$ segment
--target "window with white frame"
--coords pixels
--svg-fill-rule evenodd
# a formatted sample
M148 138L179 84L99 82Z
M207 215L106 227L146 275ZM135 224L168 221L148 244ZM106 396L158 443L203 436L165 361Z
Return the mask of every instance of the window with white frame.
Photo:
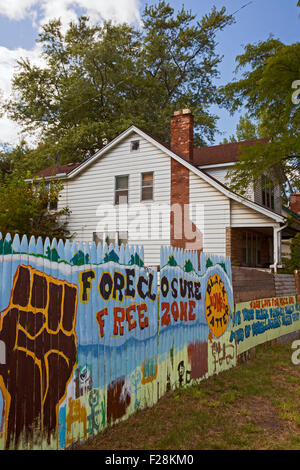
M118 176L115 176L115 203L116 205L123 204L127 204L128 202L128 185L129 179L128 175L122 175Z
M153 191L154 173L152 172L145 172L147 173L142 173L141 178L141 200L144 201L152 201L153 199Z

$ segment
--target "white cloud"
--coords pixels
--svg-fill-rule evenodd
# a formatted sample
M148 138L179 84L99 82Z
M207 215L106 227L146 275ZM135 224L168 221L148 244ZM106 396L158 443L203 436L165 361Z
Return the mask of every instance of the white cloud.
M19 48L12 50L0 46L0 91L4 99L8 99L12 91L11 87L13 75L17 70L17 61L21 58L28 58L33 65L43 66L44 62L41 56L41 45L37 44L34 49L30 50ZM13 122L5 115L0 120L0 142L15 145L20 141L19 134L21 128Z
M60 17L65 27L71 20L77 19L77 14L76 9L80 8L90 18L93 23L99 22L105 20L111 20L115 22L140 23L140 17L139 10L140 4L140 0L9 0L0 0L0 14L10 19L17 20L21 20L26 18L30 18L35 26L38 17L37 25L39 26L47 22L51 19Z
M19 136L21 129L17 124L5 116L0 119L0 142L3 144L7 144L13 146L17 145L20 141L20 137Z
M78 9L89 17L91 24L100 23L104 20L111 20L115 23L123 22L139 24L141 21L139 12L140 4L140 0L0 0L0 14L10 20L15 20L19 21L30 18L33 27L40 29L42 25L55 18L61 18L63 29L66 29L70 21L75 21L78 17ZM17 60L21 58L28 57L32 64L42 65L41 50L40 44L37 44L32 50L28 50L20 48L12 50L5 47L0 46L0 89L3 93L6 99L11 92L11 80L16 70ZM19 141L19 127L5 116L0 119L0 142L9 143L13 145Z
M21 20L27 17L31 17L31 8L39 3L38 0L10 0L9 2L6 0L0 0L0 14L12 20Z

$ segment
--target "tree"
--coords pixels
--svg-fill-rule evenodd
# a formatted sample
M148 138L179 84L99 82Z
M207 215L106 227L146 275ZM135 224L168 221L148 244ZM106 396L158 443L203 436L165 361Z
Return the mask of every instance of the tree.
M225 106L233 113L244 104L250 118L258 120L260 128L259 132L271 140L267 143L260 142L255 145L243 147L239 161L230 173L231 188L242 193L252 181L259 181L260 176L265 173L272 175L272 179L279 183L285 196L289 193L300 188L299 170L300 164L300 137L299 133L300 123L300 113L299 104L295 104L295 91L292 87L300 76L300 43L286 45L270 36L267 41L260 41L253 45L249 44L245 46L244 53L236 58L238 65L236 71L246 68L241 78L228 84L220 90L223 94Z
M259 137L258 132L258 127L249 117L247 113L243 116L240 116L239 121L236 127L236 135L232 135L228 138L230 139L224 138L222 143L226 144L227 143L233 142L237 142L257 139Z
M284 271L287 273L293 274L295 270L298 270L300 266L300 235L299 233L293 237L289 242L283 242L289 246L289 253L286 257L285 255L282 260L284 265Z
M9 232L12 236L17 233L21 236L25 234L29 237L32 235L37 236L66 239L71 235L66 228L69 212L67 208L56 211L49 211L49 203L57 198L58 193L61 189L61 185L53 182L50 186L43 181L33 184L28 184L25 180L25 174L15 173L12 175L6 175L2 180L0 187L0 232L4 235Z
M21 141L16 147L10 147L7 145L2 145L0 152L0 180L7 175L12 174L16 172L26 172L32 168L32 163L30 160L31 153L29 148L25 141Z
M71 23L67 31L62 33L60 20L51 21L43 27L39 40L43 49L44 67L33 66L25 57L18 62L19 69L13 80L13 96L5 106L11 118L22 125L24 131L38 133L40 137L37 147L27 152L32 172L51 164L58 158L60 163L85 160L133 123L166 142L169 137L169 119L175 109L190 108L195 116L196 142L200 144L213 139L217 118L208 112L208 108L219 99L213 80L218 74L218 65L222 59L216 53L216 32L234 21L224 8L218 11L214 8L198 22L190 11L182 9L176 14L169 4L162 0L155 6L146 6L142 16L144 28L137 30L127 24L117 25L106 22L102 25L91 26L87 17L82 17L75 23Z

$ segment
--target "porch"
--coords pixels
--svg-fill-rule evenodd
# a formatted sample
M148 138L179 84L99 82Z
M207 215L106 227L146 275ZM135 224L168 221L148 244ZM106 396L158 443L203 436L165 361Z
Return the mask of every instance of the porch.
M248 267L266 269L272 269L276 273L277 269L281 267L282 257L282 241L290 239L297 233L291 228L285 225L283 227L278 224L272 226L252 227L226 227L226 255L230 257L233 266Z

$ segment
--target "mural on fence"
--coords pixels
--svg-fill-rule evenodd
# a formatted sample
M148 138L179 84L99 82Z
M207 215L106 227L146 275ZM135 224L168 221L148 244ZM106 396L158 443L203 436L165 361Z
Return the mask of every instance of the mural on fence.
M269 298L236 304L235 321L235 325L231 333L230 342L237 345L237 354L240 354L255 346L277 338L281 336L295 331L300 330L300 304L294 296L289 296L285 297Z
M1 286L0 297L0 359L1 415L0 440L3 448L64 448L76 441L85 439L97 433L108 424L125 417L139 407L154 404L156 394L152 389L152 382L157 375L157 272L144 267L142 249L131 247L116 249L112 246L73 244L47 240L43 243L41 239L28 241L25 236L20 242L18 235L13 241L8 236L0 241L1 262L0 267Z
M152 405L169 389L190 384L235 364L234 349L228 340L233 322L233 303L230 264L228 260L202 255L200 271L196 253L168 248L161 252L160 297L156 270L144 267L142 248L87 245L58 241L46 241L16 237L12 241L9 235L0 239L1 262L0 267L1 286L0 297L0 360L1 414L0 441L2 448L65 448L74 442L86 439L101 431L104 427L128 416L137 409Z
M9 235L0 239L0 389L0 447L5 448L63 449L78 441L83 441L99 432L107 426L127 417L138 409L154 405L167 390L188 385L236 365L236 347L232 338L234 311L230 260L211 255L201 255L199 270L197 253L162 247L160 273L144 266L142 248L75 243L24 238L15 237L12 241Z
M201 253L200 263L201 269L198 269L198 254L166 247L161 252L160 289L159 356L160 381L159 385L160 395L164 393L167 389L179 387L190 383L196 383L204 378L233 366L236 362L235 348L229 344L229 339L233 322L234 309L232 287L231 268L229 259Z
M234 310L230 259L201 253L199 268L198 253L165 247L161 251L160 273L144 266L143 249L138 247L118 247L45 240L7 237L0 238L0 449L62 449L93 436L109 425L127 417L138 409L153 405L169 390L193 384L236 365L237 356L253 346L300 329L300 304L295 297L272 298L237 304Z

